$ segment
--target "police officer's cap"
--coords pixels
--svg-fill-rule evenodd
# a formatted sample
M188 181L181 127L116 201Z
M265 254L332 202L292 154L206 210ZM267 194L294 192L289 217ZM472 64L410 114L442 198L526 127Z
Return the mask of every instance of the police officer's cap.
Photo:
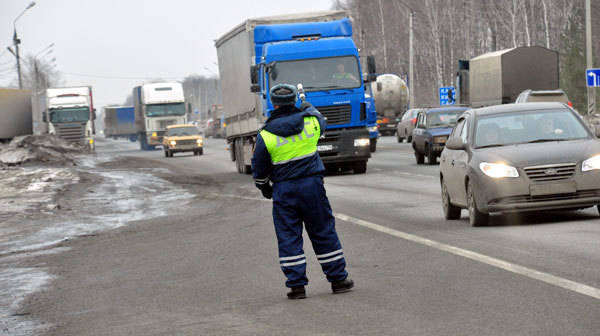
M297 98L297 92L296 88L292 85L286 84L279 84L271 88L270 93L270 97L272 102L274 106L278 106L295 105Z

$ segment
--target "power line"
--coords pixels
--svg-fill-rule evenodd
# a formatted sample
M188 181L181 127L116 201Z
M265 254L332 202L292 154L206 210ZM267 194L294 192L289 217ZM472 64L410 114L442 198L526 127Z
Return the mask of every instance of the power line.
M132 80L147 80L160 79L158 78L165 79L182 79L188 76L168 77L163 76L147 77L139 77L117 76L112 76L92 74L87 74L68 72L64 72L59 70L58 72L65 75L84 77L97 78L111 79Z

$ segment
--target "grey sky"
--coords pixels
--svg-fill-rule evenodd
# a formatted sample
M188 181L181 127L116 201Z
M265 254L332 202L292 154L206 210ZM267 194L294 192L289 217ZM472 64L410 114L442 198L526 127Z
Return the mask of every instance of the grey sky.
M101 1L85 0L40 0L17 21L17 32L22 40L21 55L34 54L55 42L54 53L49 58L56 57L57 69L62 72L66 85L93 85L96 106L123 102L133 87L142 83L145 78L163 78L176 79L194 73L208 75L217 72L214 40L247 18L261 16L330 9L332 0L275 1L267 0L215 0L209 1L195 0L105 0ZM0 88L15 80L16 74L1 71L8 68L14 57L5 51L7 46L12 45L13 21L31 0L0 0ZM131 79L104 78L76 75L77 74L116 77L135 77Z

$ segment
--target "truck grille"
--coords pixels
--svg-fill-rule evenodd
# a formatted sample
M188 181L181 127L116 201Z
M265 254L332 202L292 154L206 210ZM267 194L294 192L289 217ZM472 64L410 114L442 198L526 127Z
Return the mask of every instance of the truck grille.
M166 129L166 127L172 125L176 124L177 120L176 119L173 119L169 120L160 120L159 123L159 129Z
M346 124L350 123L351 119L351 105L345 104L346 105L341 105L323 106L317 107L318 111L325 117L327 118L327 124L330 125Z
M85 123L81 124L77 123L78 124L57 124L56 127L57 136L64 139L68 141L77 142L83 140L85 136Z
M576 168L576 163L565 163L563 164L555 164L540 166L536 166L528 167L524 168L527 175L531 180L536 181L552 181L568 179L574 175Z

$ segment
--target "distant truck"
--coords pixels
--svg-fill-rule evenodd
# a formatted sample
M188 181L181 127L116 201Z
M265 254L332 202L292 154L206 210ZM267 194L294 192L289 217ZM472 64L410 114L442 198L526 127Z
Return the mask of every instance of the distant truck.
M87 147L92 151L95 147L94 139L95 129L94 131L95 109L93 105L92 86L80 86L78 87L50 88L46 89L46 108L43 120L47 123L49 134L53 134L68 141L78 143Z
M137 134L135 122L134 107L132 106L106 106L104 109L104 134L106 138L126 138L133 142L137 141Z
M537 46L531 47L519 47L487 53L473 58L467 62L459 61L458 85L459 91L459 104L467 104L473 107L481 107L515 102L520 93L527 89L536 90L554 90L559 89L559 56L557 51Z
M378 76L376 81L373 86L373 91L375 103L375 107L378 115L377 122L380 135L393 135L396 131L397 119L407 110L409 94L408 93L408 88L405 81L395 74L383 74Z
M181 83L151 83L133 88L134 107L136 131L137 137L140 143L140 150L153 150L158 146L162 146L162 138L166 130L167 126L186 123L186 109L183 88Z
M284 83L295 85L302 83L306 92L306 100L313 104L327 119L328 126L318 144L318 151L328 170L351 169L356 173L365 173L367 166L367 161L370 157L365 92L357 47L352 39L352 25L347 13L343 11L317 12L248 19L215 41L217 51L225 114L226 138L230 146L231 159L236 162L238 173L251 173L251 157L258 132L274 108L270 100L270 88L277 84Z
M32 113L31 90L24 90L5 88L0 88L0 141L8 141L17 136L32 134Z

